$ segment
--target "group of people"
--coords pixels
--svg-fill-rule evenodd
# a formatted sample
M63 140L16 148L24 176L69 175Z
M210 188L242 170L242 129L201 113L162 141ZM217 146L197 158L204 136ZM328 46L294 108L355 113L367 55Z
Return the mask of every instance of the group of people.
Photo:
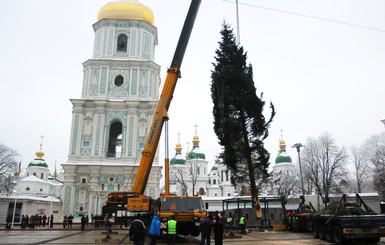
M40 226L44 227L49 225L51 229L52 227L53 229L53 222L50 222L50 217L48 217L44 214L45 215L34 214L36 215L27 216L29 215L22 215L21 220L21 228L26 229L24 228L30 227L28 228L42 227ZM51 220L53 220L53 215L51 215Z
M105 224L105 216L104 216L100 214L95 214L97 215L92 215L91 217L92 221L94 224L95 228L103 227Z
M225 226L222 220L217 216L214 221L213 217L209 214L200 224L199 229L201 233L201 239L200 244L203 245L206 243L206 245L210 245L211 237L212 232L214 232L215 245L223 245L223 238L224 230ZM141 218L141 214L138 214L135 219L131 221L129 233L130 239L136 245L143 245L146 235L146 227L144 223ZM149 231L150 243L151 245L155 245L157 243L157 239L161 236L161 223L158 215L155 215L152 219ZM176 237L178 233L178 227L177 222L173 216L167 221L167 232L168 238L167 245L175 245Z
M214 222L212 215L209 215L201 222L199 227L201 234L201 238L200 245L210 245L212 231L214 234L215 245L221 245L223 244L223 240L224 230L225 226L222 220L221 220L219 216L216 216Z
M68 228L72 228L73 221L74 217L71 213L70 215L67 216L67 215L64 216L63 221L63 228L66 228L68 225Z
M146 235L146 227L144 223L141 219L141 214L138 214L135 219L131 221L130 228L129 232L130 240L133 241L134 245L143 245ZM157 239L161 236L161 223L159 217L159 215L155 215L152 220L150 226L149 232L150 242L151 245L155 245L157 243ZM168 244L174 245L175 243L177 232L177 220L176 222L173 216L167 221L168 231Z

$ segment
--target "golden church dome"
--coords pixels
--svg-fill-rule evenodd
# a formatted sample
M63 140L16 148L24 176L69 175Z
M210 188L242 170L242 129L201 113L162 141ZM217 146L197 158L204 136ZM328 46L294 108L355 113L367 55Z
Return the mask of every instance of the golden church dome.
M46 154L44 152L40 150L41 151L38 151L35 153L38 159L43 159L43 156Z
M99 10L98 15L98 21L105 18L112 19L126 19L143 20L147 22L152 25L154 25L154 18L152 10L146 6L140 3L136 0L123 0L119 1L115 1L108 3Z

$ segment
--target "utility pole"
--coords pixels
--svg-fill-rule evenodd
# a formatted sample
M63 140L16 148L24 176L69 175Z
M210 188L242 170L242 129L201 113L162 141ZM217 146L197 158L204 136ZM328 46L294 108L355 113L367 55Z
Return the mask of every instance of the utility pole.
M237 45L241 44L240 43L240 30L239 17L238 2L238 0L236 0L236 13L237 29Z
M295 143L292 147L292 148L296 148L297 150L298 155L298 159L300 171L301 184L302 192L302 196L303 200L301 201L304 201L305 192L304 187L302 172L302 169L300 155L300 148L305 146L300 143Z

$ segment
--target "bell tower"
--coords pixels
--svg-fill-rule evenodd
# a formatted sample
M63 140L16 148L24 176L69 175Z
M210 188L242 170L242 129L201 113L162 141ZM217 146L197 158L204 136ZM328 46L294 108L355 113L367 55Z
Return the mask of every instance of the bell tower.
M65 174L63 190L63 215L73 214L75 216L100 214L107 194L112 191L130 191L135 178L142 151L147 137L147 129L150 125L159 95L160 77L160 66L154 62L155 47L157 43L157 30L154 24L154 18L151 9L135 0L110 2L100 9L97 22L93 26L95 37L92 58L83 63L83 85L80 99L70 99L73 106L70 144L67 164L62 164ZM154 160L145 194L154 197L159 195L159 183L161 176L161 168L157 154Z

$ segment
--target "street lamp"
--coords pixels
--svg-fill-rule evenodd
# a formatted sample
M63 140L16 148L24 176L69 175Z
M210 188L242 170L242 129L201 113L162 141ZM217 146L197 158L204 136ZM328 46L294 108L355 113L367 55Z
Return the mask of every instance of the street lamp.
M302 197L304 198L305 195L304 186L302 174L301 160L300 157L300 148L305 146L300 143L295 143L292 147L292 148L296 148L297 150L298 155L298 159L300 171L301 184L302 192Z

